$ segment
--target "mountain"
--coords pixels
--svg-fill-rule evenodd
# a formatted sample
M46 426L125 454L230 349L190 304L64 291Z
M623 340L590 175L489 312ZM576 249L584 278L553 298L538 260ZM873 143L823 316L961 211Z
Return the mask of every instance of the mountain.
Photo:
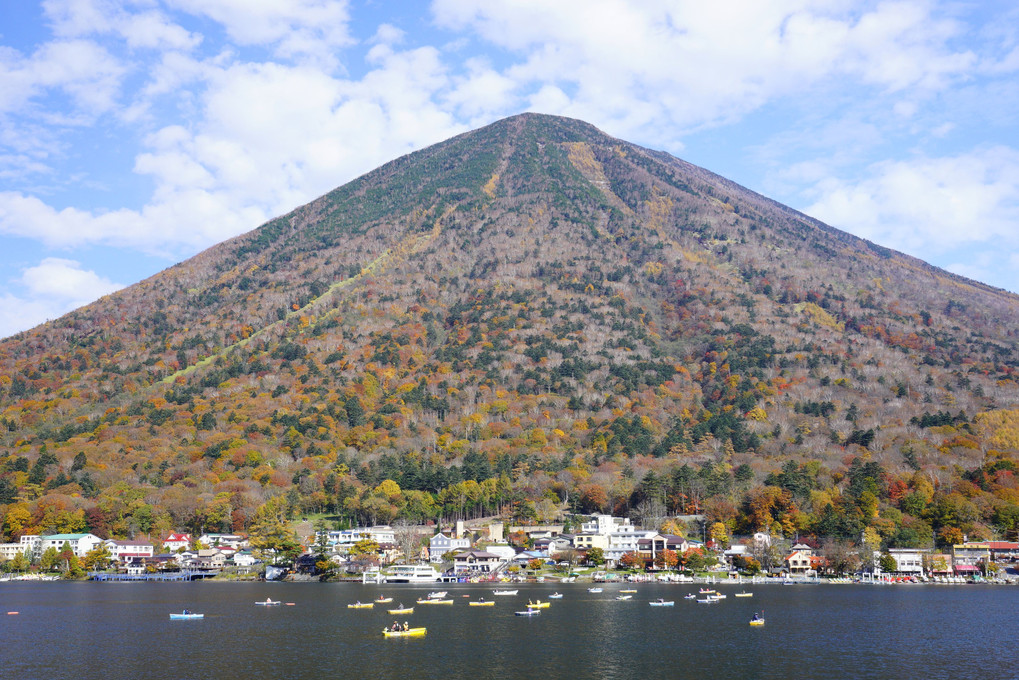
M580 121L525 113L402 157L260 227L71 314L0 343L0 495L7 538L26 532L90 529L101 535L188 529L247 529L268 500L292 514L331 513L359 523L511 513L519 519L553 517L559 510L637 512L647 521L671 513L704 512L730 532L760 529L855 540L867 528L889 546L1011 533L1019 522L1019 493L1014 476L1019 449L1019 298L839 231L689 163L613 138Z

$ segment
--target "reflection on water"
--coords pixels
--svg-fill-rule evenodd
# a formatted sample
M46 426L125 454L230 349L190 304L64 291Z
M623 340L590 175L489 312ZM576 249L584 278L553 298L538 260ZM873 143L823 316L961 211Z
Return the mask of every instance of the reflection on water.
M347 602L372 600L382 592L408 604L427 592L429 587L346 584L110 583L15 583L0 584L0 613L19 611L19 615L0 617L3 677L96 679L323 678L593 678L649 680L653 678L963 678L1012 667L1013 620L1019 589L999 586L754 586L754 598L732 598L708 605L681 599L693 587L676 585L641 585L631 601L615 601L620 586L606 586L602 594L591 594L581 585L521 586L518 596L497 598L495 607L468 607L466 595L491 599L491 587L472 584L448 586L454 606L417 606L413 615L399 617L429 629L426 638L385 639L380 631L393 620L383 605L371 610L346 609ZM545 599L556 588L566 596L534 618L513 616L530 599ZM170 621L168 614L187 608L205 614L203 621ZM746 625L753 612L764 609L768 624L760 628ZM262 607L253 604L270 596L294 606ZM675 607L648 607L648 602L659 597L676 600Z

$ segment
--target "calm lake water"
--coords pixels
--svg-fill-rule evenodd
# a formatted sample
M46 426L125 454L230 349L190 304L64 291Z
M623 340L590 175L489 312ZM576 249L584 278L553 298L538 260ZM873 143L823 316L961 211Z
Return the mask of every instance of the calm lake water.
M475 678L683 678L740 680L754 678L1019 678L1017 620L1019 587L991 586L753 585L753 598L733 598L741 586L717 586L728 598L710 606L681 598L698 586L639 584L631 601L615 601L620 585L606 585L602 594L587 593L587 585L524 585L515 597L492 597L492 587L475 584L442 584L456 602L451 606L417 606L413 615L399 618L429 629L426 638L384 639L380 630L394 619L379 604L372 610L347 610L346 604L387 594L409 605L433 588L406 585L221 583L0 583L0 678L180 680L222 678L250 680L321 678ZM531 597L544 599L557 588L566 596L534 618L515 617ZM187 608L206 614L202 621L171 621L167 615ZM466 595L496 600L495 607L468 607ZM264 608L253 603L268 596L294 605ZM767 625L755 628L746 624L754 612L764 610ZM659 597L675 601L675 607L649 607L648 602Z

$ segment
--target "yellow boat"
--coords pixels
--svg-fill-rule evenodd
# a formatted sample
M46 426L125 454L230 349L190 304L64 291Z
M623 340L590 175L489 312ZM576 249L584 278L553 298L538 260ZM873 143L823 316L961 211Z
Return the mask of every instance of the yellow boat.
M742 592L738 593L735 593L735 597L753 597L753 593L751 592Z
M420 604L437 605L439 604L444 605L451 605L455 602L453 599L418 599L416 604Z
M388 609L387 612L394 615L405 614L412 614L415 608L411 607L404 607L402 608L392 609Z
M763 619L754 619L756 620L751 620L749 621L749 625L754 626L764 626L765 624L765 620Z
M478 600L480 601L474 601L468 602L469 606L494 606L496 602L492 601Z
M532 603L528 602L527 607L530 609L541 609L550 607L550 602L543 602L540 601Z
M625 589L618 591L621 593L637 593L637 589Z
M347 608L356 609L370 609L374 607L374 603L364 603L359 602L355 603L347 604Z
M412 628L408 630L400 630L394 631L387 629L383 629L383 633L385 637L399 637L420 636L424 636L426 633L426 627L420 627L418 628Z
M394 599L391 597L385 597L381 596L375 600L374 599L374 603L383 604L391 603Z

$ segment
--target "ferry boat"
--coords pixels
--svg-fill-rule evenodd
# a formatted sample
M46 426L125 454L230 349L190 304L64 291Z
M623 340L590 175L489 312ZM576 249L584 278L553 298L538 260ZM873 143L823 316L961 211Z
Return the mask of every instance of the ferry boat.
M435 582L440 580L440 574L431 565L398 565L393 568L392 572L385 577L386 583L420 583Z

